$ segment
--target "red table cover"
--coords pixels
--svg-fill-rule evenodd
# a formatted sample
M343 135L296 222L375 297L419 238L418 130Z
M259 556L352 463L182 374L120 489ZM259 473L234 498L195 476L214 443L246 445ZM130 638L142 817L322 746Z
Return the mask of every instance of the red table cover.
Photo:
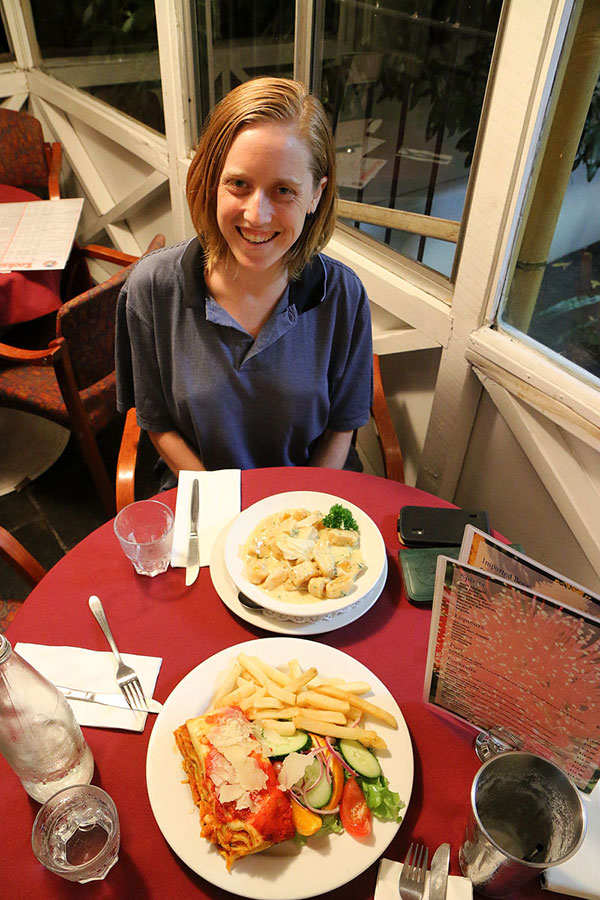
M422 700L431 611L409 605L403 592L398 562L397 513L404 504L445 505L444 501L416 489L370 475L321 469L283 468L242 472L242 509L267 495L292 490L326 491L359 505L378 525L387 547L389 571L386 587L376 604L362 617L341 629L309 638L340 649L366 665L387 686L399 704L411 733L415 766L413 793L402 825L384 856L402 861L412 840L423 841L432 852L442 841L451 843L451 874L459 874L458 851L468 813L470 785L480 764L474 752L475 730L448 718ZM226 608L213 588L208 569L203 567L195 584L186 589L183 569L173 569L153 579L136 575L119 547L110 521L87 537L54 567L31 594L6 633L14 646L19 641L107 650L106 642L87 605L91 593L100 595L120 651L164 657L154 696L163 703L182 678L198 664L224 647L272 634L244 623ZM109 792L119 809L122 833L120 859L105 881L79 886L48 873L36 860L30 848L30 830L39 805L25 794L17 777L0 756L1 862L0 895L9 898L82 898L133 898L162 900L192 898L227 898L233 895L208 883L185 866L165 841L154 820L147 796L145 777L146 748L155 718L149 715L143 734L83 728L96 760L94 782ZM321 896L331 900L372 900L378 867L376 863L350 884ZM511 896L520 900L540 900L549 896L534 882ZM171 491L160 497L174 508L177 492Z
M61 305L60 288L61 270L0 273L0 328L31 320L59 309ZM0 203L26 202L40 200L36 195L16 187L0 184Z

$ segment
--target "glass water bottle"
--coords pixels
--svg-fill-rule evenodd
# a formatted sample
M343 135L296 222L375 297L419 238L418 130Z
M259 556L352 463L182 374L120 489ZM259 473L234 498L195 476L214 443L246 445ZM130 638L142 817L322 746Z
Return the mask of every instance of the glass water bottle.
M0 752L20 779L26 792L36 801L44 802L63 787L90 782L94 771L94 760L71 708L59 690L12 649L8 640L0 633Z

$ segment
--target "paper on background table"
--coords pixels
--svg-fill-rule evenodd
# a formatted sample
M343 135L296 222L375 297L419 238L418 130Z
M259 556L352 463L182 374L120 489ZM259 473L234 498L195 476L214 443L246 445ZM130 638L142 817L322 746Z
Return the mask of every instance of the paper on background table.
M171 565L175 567L185 567L187 560L188 536L190 517L191 486L194 478L198 478L199 488L199 519L198 524L200 559L200 566L208 566L213 546L222 529L241 511L241 471L237 469L224 469L208 472L180 471L177 494Z
M2 215L0 223L0 271L30 271L48 269L63 269L70 253L83 204L83 198L69 198L64 200L23 202L2 204Z
M374 900L399 900L398 885L399 878L404 864L384 858L380 861ZM448 876L447 900L471 900L473 894L470 880L461 876ZM429 886L430 872L426 876L425 894L423 900L429 900Z
M68 646L53 646L18 642L13 649L53 683L76 689L100 692L119 693L119 688L116 679L116 661L112 653ZM148 713L111 707L83 701L68 700L80 725L95 727L117 728L139 732L143 731ZM152 697L163 658L122 653L122 658L137 672L145 696Z

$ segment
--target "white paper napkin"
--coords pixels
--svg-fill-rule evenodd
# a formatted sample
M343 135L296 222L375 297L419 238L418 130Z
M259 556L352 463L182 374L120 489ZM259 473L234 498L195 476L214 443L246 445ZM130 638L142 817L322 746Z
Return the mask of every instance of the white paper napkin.
M199 488L199 535L200 567L209 565L213 546L222 529L241 511L241 472L237 469L224 469L208 472L180 471L178 485L172 549L171 565L175 567L185 567L187 561L188 537L190 518L191 484L194 478L198 478Z
M43 675L55 684L77 689L119 694L120 690L116 681L116 660L111 652L103 652L68 646L53 646L25 643L17 643L14 650L26 660ZM115 728L140 732L144 729L148 713L124 709L82 701L69 700L79 724L85 726ZM163 658L134 655L123 653L121 658L137 672L145 696L152 697Z
M587 900L600 900L600 793L597 785L590 795L582 795L587 811L587 825L586 836L578 852L563 865L549 868L543 873L541 881L543 887L550 891L561 892L568 895Z
M403 867L402 863L386 859L381 859L379 866L374 900L398 900L399 896L398 889L398 882ZM447 900L472 900L472 885L470 880L461 876L449 876L448 881ZM426 876L426 880L424 900L429 900L429 884L430 872Z

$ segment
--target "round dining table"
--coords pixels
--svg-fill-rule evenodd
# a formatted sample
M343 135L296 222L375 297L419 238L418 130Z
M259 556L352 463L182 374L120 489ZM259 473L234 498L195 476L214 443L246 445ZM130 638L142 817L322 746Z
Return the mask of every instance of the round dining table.
M397 515L403 505L447 506L444 500L409 486L363 473L311 468L277 468L243 471L241 479L242 510L271 494L305 490L327 492L357 505L374 521L383 536L388 560L388 576L380 597L364 615L340 628L305 638L341 650L368 668L390 690L405 718L412 744L414 775L412 793L400 828L382 856L402 862L412 841L424 842L431 854L444 841L451 845L450 874L459 875L458 853L469 811L471 782L481 764L474 750L476 729L444 714L423 699L431 610L410 605L404 592L398 558ZM212 583L209 567L203 567L194 585L185 587L185 568L173 568L154 578L137 575L119 547L110 520L88 536L55 565L31 593L6 633L13 646L18 642L71 646L107 651L106 642L88 607L88 596L100 596L120 652L163 657L153 697L164 703L186 674L222 649L273 634L240 618L223 603ZM0 803L2 826L0 895L7 898L103 898L151 900L225 900L235 894L214 885L190 869L169 846L153 816L146 785L146 752L156 717L149 715L143 733L103 728L82 728L97 763L93 781L110 793L118 808L121 826L120 859L104 881L78 885L50 873L34 858L30 842L31 826L40 805L27 796L17 777L0 756ZM378 870L377 861L351 882L319 896L334 900L373 900ZM534 881L510 895L518 900L538 900L549 895ZM160 496L175 510L176 489ZM189 828L200 826L192 819Z

